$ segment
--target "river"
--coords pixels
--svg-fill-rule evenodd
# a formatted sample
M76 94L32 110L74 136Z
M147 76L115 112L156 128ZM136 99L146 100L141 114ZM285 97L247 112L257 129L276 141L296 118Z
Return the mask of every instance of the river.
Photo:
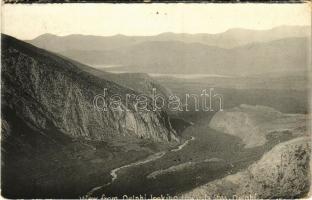
M83 198L91 198L94 193L95 192L112 184L118 177L118 176L117 172L123 169L128 168L135 166L141 165L157 160L161 158L169 152L177 152L181 150L186 146L190 143L188 142L195 140L195 137L192 136L191 138L187 140L176 148L172 149L168 151L164 151L158 152L149 156L148 157L138 161L116 168L112 170L111 170L110 174L112 178L111 181L103 185L92 188Z

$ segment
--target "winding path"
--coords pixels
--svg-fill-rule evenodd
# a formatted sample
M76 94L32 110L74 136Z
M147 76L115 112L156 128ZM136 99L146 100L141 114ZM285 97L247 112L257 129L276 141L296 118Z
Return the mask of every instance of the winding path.
M177 152L183 149L190 141L195 140L195 137L191 136L191 138L187 140L176 148L169 151L164 151L158 152L149 156L148 157L138 161L122 166L111 170L110 174L112 177L111 181L110 182L105 184L105 185L95 187L91 190L84 196L82 197L87 198L88 198L92 197L93 193L107 186L112 184L117 178L117 172L123 169L144 164L157 160L161 158L169 152Z

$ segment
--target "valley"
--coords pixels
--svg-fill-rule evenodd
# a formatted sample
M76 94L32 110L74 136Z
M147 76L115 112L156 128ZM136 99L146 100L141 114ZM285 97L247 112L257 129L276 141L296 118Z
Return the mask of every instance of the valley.
M244 35L247 30L234 29L218 35L228 42L213 46L215 39L213 35L184 35L168 33L149 37L128 37L124 36L100 37L73 35L63 37L43 35L27 43L6 35L2 36L1 112L2 144L2 195L7 198L58 198L153 197L194 196L214 192L230 196L238 192L239 187L247 195L249 185L263 197L275 197L270 191L279 190L279 197L304 196L310 184L300 182L298 188L292 196L292 178L283 172L298 171L297 177L309 177L308 157L310 141L306 139L310 136L309 87L306 67L307 63L306 46L307 39L305 27L286 38L281 36L271 37L268 33L286 29L280 27L266 32L251 31L256 37L247 41L241 40L237 45L229 33ZM154 91L166 98L175 95L181 99L182 110L173 110L168 107L151 108L158 104L147 100L145 111L138 109L137 98L121 98L116 108L108 106L103 110L96 109L94 98L102 95L99 100L105 105L116 104L115 99L107 97L103 91L115 95L132 95L136 97L143 95L150 101L155 95ZM197 101L191 98L186 103L185 96L194 94L200 96L204 90L211 90L220 97L208 103L212 105L209 110L196 109ZM268 173L265 169L271 167L275 174L266 176L261 175ZM285 187L276 184L283 180ZM283 150L284 154L280 155L278 150ZM94 68L83 63L93 64ZM276 55L280 61L275 63ZM261 181L254 179L255 174ZM286 48L290 51L279 51ZM244 184L243 178L249 181Z
M118 178L112 183L92 192L94 194L89 197L101 197L101 196L122 198L123 195L138 196L142 195L153 196L169 195L174 196L208 182L237 172L245 168L260 158L264 153L268 151L278 143L291 139L294 136L286 135L279 135L263 146L254 148L245 149L239 138L221 133L207 127L207 119L203 119L186 129L183 133L183 137L194 137L195 139L178 151L170 151L164 154L156 154L158 159L139 165L134 164L118 172ZM150 174L159 170L163 170L184 164L186 163L194 163L189 167L183 168L180 170L173 170L163 175L161 174L153 178L149 178Z
M272 131L265 136L267 140L265 144L253 147L247 148L239 137L229 135L215 130L209 127L210 122L216 112L200 112L192 110L188 112L183 112L171 113L171 117L178 119L182 119L190 123L186 129L181 132L182 138L189 139L187 144L177 151L173 150L169 151L156 153L157 159L143 164L139 161L140 165L135 162L127 166L122 170L118 171L118 178L108 184L104 184L95 191L88 197L116 197L123 198L124 196L133 197L146 197L177 196L188 191L215 180L217 180L245 169L253 163L259 160L265 153L270 151L275 146L280 143L291 140L299 136L293 133L293 131L287 132L277 130L277 132ZM254 105L267 105L286 111L294 113L304 113L299 115L304 119L296 118L294 122L296 125L301 120L302 124L303 132L305 132L306 122L304 118L304 114L307 108L304 103L306 92L299 93L295 90L290 92L302 95L293 100L292 104L282 101L283 97L289 99L285 92L285 96L281 95L278 90L258 90L253 93L263 97L263 91L268 94L265 99L255 97L248 99L252 90L244 90L238 95L233 95L229 105L225 105L227 109L241 105L237 102L245 102ZM170 85L170 77L166 81L158 79L158 81L169 88L175 94L182 95L186 92L200 90L206 86L200 82L197 84L185 82L177 82L175 79L175 84ZM286 131L290 123L286 121L279 125L275 124L278 128L285 127ZM218 90L232 94L238 92L238 90L229 88L226 90ZM259 107L259 114L256 110L255 114L261 116L261 112L266 112L266 108ZM278 99L280 104L271 104L273 101L269 98ZM288 91L288 95L294 95ZM196 139L190 140L191 136ZM223 82L214 82L222 84ZM308 133L302 133L304 135Z

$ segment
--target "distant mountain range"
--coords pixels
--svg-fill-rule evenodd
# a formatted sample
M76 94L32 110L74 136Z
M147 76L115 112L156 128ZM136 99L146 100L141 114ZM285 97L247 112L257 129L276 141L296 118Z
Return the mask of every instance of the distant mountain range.
M310 27L300 26L282 26L267 30L263 30L231 29L223 33L217 34L183 34L165 33L154 36L129 36L119 35L107 37L99 36L71 35L62 37L49 34L44 34L28 42L42 48L55 52L83 63L99 67L109 65L119 65L109 70L114 70L132 72L157 73L173 74L178 73L187 74L202 73L206 74L243 75L275 72L296 71L306 70L308 59L308 40L310 33Z
M72 50L99 51L110 50L133 45L144 42L155 41L178 41L188 43L199 43L222 48L231 48L253 43L262 42L267 42L284 38L299 37L308 37L311 32L310 27L306 26L281 26L268 30L254 30L235 28L222 33L213 34L203 33L197 34L175 33L168 32L153 36L128 36L124 35L104 36L80 35L76 34L65 36L58 36L51 34L43 34L32 40L27 41L41 48L48 49L55 52L60 52Z

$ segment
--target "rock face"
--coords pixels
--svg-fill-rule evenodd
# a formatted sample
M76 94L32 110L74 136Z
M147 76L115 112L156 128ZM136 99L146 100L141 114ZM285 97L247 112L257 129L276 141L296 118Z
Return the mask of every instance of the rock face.
M278 111L272 108L264 106L259 106L241 105L241 106L225 111L220 111L214 115L212 119L209 124L210 128L214 129L218 131L240 137L247 148L252 148L250 147L260 146L266 143L268 134L285 134L302 135L306 134L306 126L307 122L306 115L298 114L285 114Z
M62 58L46 51L20 41L8 36L2 35L2 97L3 105L13 110L24 120L30 125L40 130L44 131L48 129L56 129L73 138L81 138L91 140L104 140L114 137L114 135L131 135L143 138L149 138L155 141L178 141L174 131L171 127L168 116L164 111L148 112L140 112L136 110L133 99L126 107L124 98L122 101L121 110L114 111L108 107L108 111L99 111L94 109L93 101L95 96L103 93L104 88L108 88L108 93L121 95L137 93L129 89L112 82L100 78L80 69L75 62ZM107 105L110 103L107 97L105 101ZM125 111L127 107L129 111Z
M275 198L285 198L289 199L299 197L303 197L308 193L310 186L310 170L309 163L311 151L311 142L309 137L300 137L277 145L270 151L263 155L263 157L257 162L253 164L246 170L209 183L184 194L182 198L204 198L216 196L226 196L231 199L235 194L237 199L247 197L270 199Z

